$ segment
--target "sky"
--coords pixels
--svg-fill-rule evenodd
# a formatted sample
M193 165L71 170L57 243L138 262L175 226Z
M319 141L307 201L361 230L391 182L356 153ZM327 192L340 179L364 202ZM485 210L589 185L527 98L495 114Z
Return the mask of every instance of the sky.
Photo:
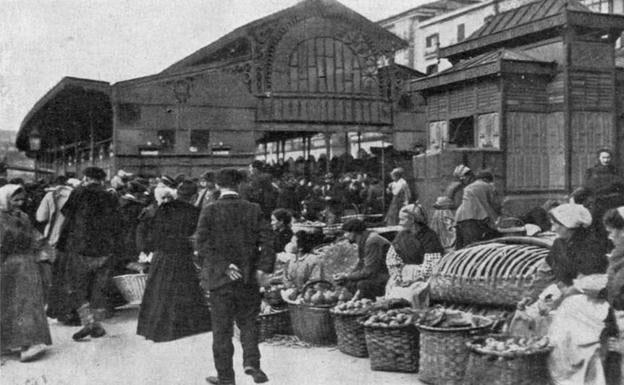
M70 76L114 82L157 73L191 53L242 25L295 4L299 0L0 0L0 111L0 130L18 130L22 120L37 100L65 76ZM373 21L377 21L427 2L426 0L339 0L345 5Z

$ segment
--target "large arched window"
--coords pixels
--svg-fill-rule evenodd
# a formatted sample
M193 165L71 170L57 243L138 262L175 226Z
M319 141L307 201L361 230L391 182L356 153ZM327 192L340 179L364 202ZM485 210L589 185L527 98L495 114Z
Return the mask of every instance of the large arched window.
M337 93L372 94L376 85L376 77L367 75L367 71L360 62L360 58L353 52L351 48L341 41L326 37L319 37L303 41L296 47L290 56L288 64L288 91L302 93Z

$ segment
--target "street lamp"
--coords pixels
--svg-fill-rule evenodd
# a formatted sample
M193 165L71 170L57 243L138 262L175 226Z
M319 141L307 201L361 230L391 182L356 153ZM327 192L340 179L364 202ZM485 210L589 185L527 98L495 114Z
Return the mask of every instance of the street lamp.
M31 132L28 138L29 142L29 147L30 151L39 151L41 148L41 136L39 132L38 128L35 127Z

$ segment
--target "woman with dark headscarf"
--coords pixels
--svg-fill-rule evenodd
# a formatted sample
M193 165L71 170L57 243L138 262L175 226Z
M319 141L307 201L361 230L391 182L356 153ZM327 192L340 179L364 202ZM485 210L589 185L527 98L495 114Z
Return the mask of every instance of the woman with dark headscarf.
M45 345L51 345L51 338L44 307L43 287L40 272L37 263L43 260L43 236L33 227L28 218L20 209L26 197L25 191L18 185L9 184L0 188L0 259L1 263L0 272L0 315L1 319L0 330L1 337L0 343L3 353L7 351L20 351L20 359L24 362L31 361L41 356L45 351Z
M156 342L170 341L211 330L210 313L200 287L198 274L193 263L193 246L191 238L195 231L199 215L199 209L187 201L174 198L176 191L163 185L156 188L154 193L158 206L154 215L150 222L149 250L153 250L154 254L138 319L137 334ZM179 190L178 195L183 199L193 196Z
M386 263L389 273L389 278L385 293L389 296L397 295L402 297L400 288L411 286L414 282L421 281L422 287L409 289L409 293L420 294L426 285L427 275L426 266L423 265L426 254L444 254L444 249L437 234L427 226L427 215L420 204L409 204L401 209L399 213L399 223L403 228L395 237L386 255Z

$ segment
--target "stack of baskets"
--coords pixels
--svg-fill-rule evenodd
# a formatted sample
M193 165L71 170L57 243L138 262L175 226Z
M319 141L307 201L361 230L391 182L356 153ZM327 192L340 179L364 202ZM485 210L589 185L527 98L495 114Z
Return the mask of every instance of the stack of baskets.
M419 368L419 334L417 329L413 324L397 326L384 326L384 327L364 325L364 319L360 319L364 328L367 349L370 359L370 365L372 370L386 371L411 372L417 372Z
M334 324L337 336L337 345L339 350L343 353L357 357L368 357L364 328L364 327L358 319L368 312L368 309L359 309L358 311L346 312L337 311L334 307L331 312L333 316Z
M481 318L480 326L472 327L449 328L418 325L420 333L420 366L419 379L424 382L436 385L463 385L469 356L469 349L467 345L475 336L486 334L490 330L491 321L483 317L478 317Z
M316 345L332 345L336 343L336 334L332 320L330 309L335 305L312 305L304 303L300 303L288 302L288 308L293 331L296 337L303 341ZM315 280L307 283L302 289L302 293L305 293L308 288L319 283L330 288L334 288L330 282L322 280Z
M128 305L140 305L142 301L148 274L128 274L126 275L113 276L113 281L121 293L128 303Z
M470 350L470 355L464 382L467 385L479 385L483 384L500 385L545 385L550 384L550 378L547 363L548 357L552 350L552 346L548 346L527 352L520 353L486 352L481 349L485 338L481 337L473 340L467 345Z

